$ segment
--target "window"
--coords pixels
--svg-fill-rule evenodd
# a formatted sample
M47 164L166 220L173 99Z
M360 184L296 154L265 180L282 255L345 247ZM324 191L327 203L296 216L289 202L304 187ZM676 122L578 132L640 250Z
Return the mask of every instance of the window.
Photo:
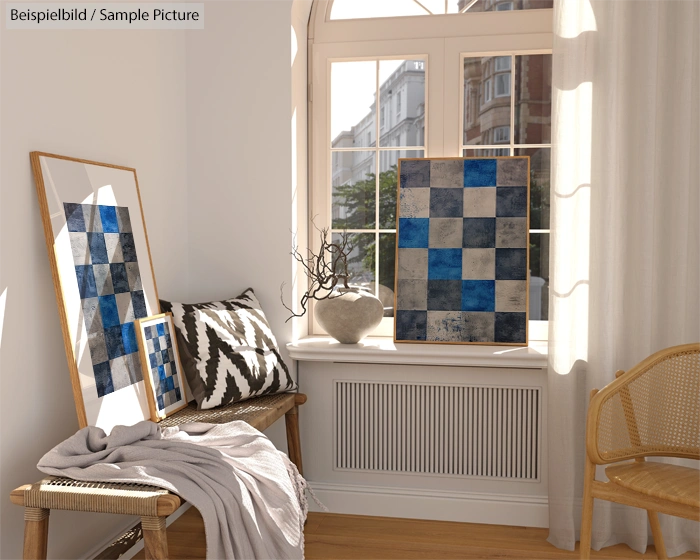
M513 2L501 2L500 4L496 4L496 8L495 6L496 11L508 11L513 10Z
M492 100L491 87L491 80L489 79L484 82L483 87L483 103L487 103Z
M549 199L551 139L551 54L519 54L506 57L463 57L464 91L477 86L480 79L485 79L484 86L493 78L495 86L494 102L487 107L483 107L476 122L464 121L462 153L466 157L474 156L525 155L530 156L530 318L535 321L548 319L547 290L549 275ZM470 100L465 96L462 109L465 116L470 113ZM514 85L514 95L511 89L511 80Z
M510 71L511 65L511 56L500 56L495 58L495 69L497 72L502 71Z
M549 173L551 90L551 10L531 11L527 18L517 4L489 0L419 1L433 12L397 13L414 0L337 0L333 3L317 0L313 20L311 135L311 171L310 214L318 227L329 226L334 237L346 230L356 246L347 268L352 282L373 289L384 302L387 313L376 335L393 333L393 305L397 167L398 158L500 155L531 155L531 276L539 278L530 294L532 320L546 319L547 288ZM491 12L479 15L479 26L464 26L473 11ZM551 9L552 0L529 0L526 5ZM415 15L416 25L406 25L399 15ZM505 22L518 33L498 36ZM455 18L431 18L431 13L453 13ZM484 52L484 35L489 37L488 52ZM356 19L339 25L334 19ZM322 332L314 323L311 333ZM379 8L386 9L385 15L376 15ZM538 338L530 323L531 338ZM389 18L372 23L374 17ZM463 62L452 66L450 60Z
M510 126L498 126L493 129L493 144L506 143L510 143Z
M495 87L495 97L499 97L510 96L510 74L497 74L494 79Z

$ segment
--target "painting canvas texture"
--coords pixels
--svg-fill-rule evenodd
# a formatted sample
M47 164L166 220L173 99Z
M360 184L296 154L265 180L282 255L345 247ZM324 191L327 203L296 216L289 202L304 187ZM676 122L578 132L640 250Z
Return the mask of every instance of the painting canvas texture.
M133 320L147 316L146 308L128 208L102 205L64 203L66 219L75 266L76 275L98 397L102 397L143 380Z
M117 424L130 425L150 417L134 322L158 312L158 300L136 177L135 169L32 151L30 158L32 163L51 266L78 417L80 426L98 426L109 432Z
M528 297L529 157L469 158L401 159L399 165L397 244L395 341L402 342L527 345Z

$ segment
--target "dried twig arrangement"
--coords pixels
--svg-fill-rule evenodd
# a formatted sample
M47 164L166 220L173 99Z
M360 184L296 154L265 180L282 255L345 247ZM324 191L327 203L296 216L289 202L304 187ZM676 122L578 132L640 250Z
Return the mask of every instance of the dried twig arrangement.
M353 248L346 231L342 233L338 243L329 242L329 228L318 229L321 243L318 254L307 248L308 256L304 257L299 251L295 243L290 254L301 264L309 281L309 287L300 299L301 313L296 312L284 302L283 291L284 283L281 287L281 301L285 308L293 314L286 320L288 321L294 317L301 317L307 312L309 300L313 299L318 301L335 297L341 294L333 291L342 280L342 288L348 288L347 260Z

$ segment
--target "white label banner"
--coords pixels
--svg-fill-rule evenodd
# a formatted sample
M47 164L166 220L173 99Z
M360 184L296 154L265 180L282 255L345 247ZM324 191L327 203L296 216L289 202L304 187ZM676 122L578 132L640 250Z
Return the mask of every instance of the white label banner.
M16 2L6 4L6 28L27 30L88 29L183 30L204 28L204 3L163 3L159 2L143 3L105 3L101 2L87 3L68 3L58 2L44 3Z

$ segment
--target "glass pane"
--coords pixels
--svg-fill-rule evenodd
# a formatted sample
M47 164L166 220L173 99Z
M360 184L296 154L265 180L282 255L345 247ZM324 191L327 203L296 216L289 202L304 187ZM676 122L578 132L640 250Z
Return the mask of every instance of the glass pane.
M394 290L396 234L392 233L379 233L379 287L377 295L384 305L384 317L394 317Z
M374 146L376 142L375 109L376 87L376 61L361 61L357 62L335 62L331 64L331 148L364 147Z
M551 142L552 60L552 55L523 55L515 57L515 144L538 144Z
M463 157L482 157L505 156L510 156L510 148L495 148L493 149L467 149L463 150Z
M425 117L425 72L426 64L424 60L383 60L379 62L380 97L380 146L384 147L395 146L424 146Z
M512 69L510 56L501 56L497 57L464 57L464 101L463 144L468 145L490 145L510 142L510 133L511 117L510 113Z
M548 296L549 274L549 233L530 233L530 249L529 253L530 263L530 315L529 320L548 320Z
M376 156L374 151L332 151L332 229L361 229L374 228L376 221L376 179L375 175L376 163Z
M396 229L397 178L398 162L399 158L422 158L424 153L422 150L395 150L390 151L380 151L380 162L379 193L380 201L379 224L380 229Z
M344 234L341 232L333 232L332 237L333 243L342 244L342 235L347 235L348 242L347 263L347 267L344 266L343 261L339 261L335 271L338 275L347 274L349 284L370 288L370 286L375 280L375 233L352 233Z
M531 9L553 8L553 0L448 0L448 13L457 13L466 11L470 13L474 12L493 11L505 11Z
M331 11L330 20L349 19L356 19L386 17L421 15L429 15L428 11L413 0L334 0Z
M549 229L550 225L550 162L551 148L533 148L531 149L515 149L516 155L526 156L530 156L530 229Z

